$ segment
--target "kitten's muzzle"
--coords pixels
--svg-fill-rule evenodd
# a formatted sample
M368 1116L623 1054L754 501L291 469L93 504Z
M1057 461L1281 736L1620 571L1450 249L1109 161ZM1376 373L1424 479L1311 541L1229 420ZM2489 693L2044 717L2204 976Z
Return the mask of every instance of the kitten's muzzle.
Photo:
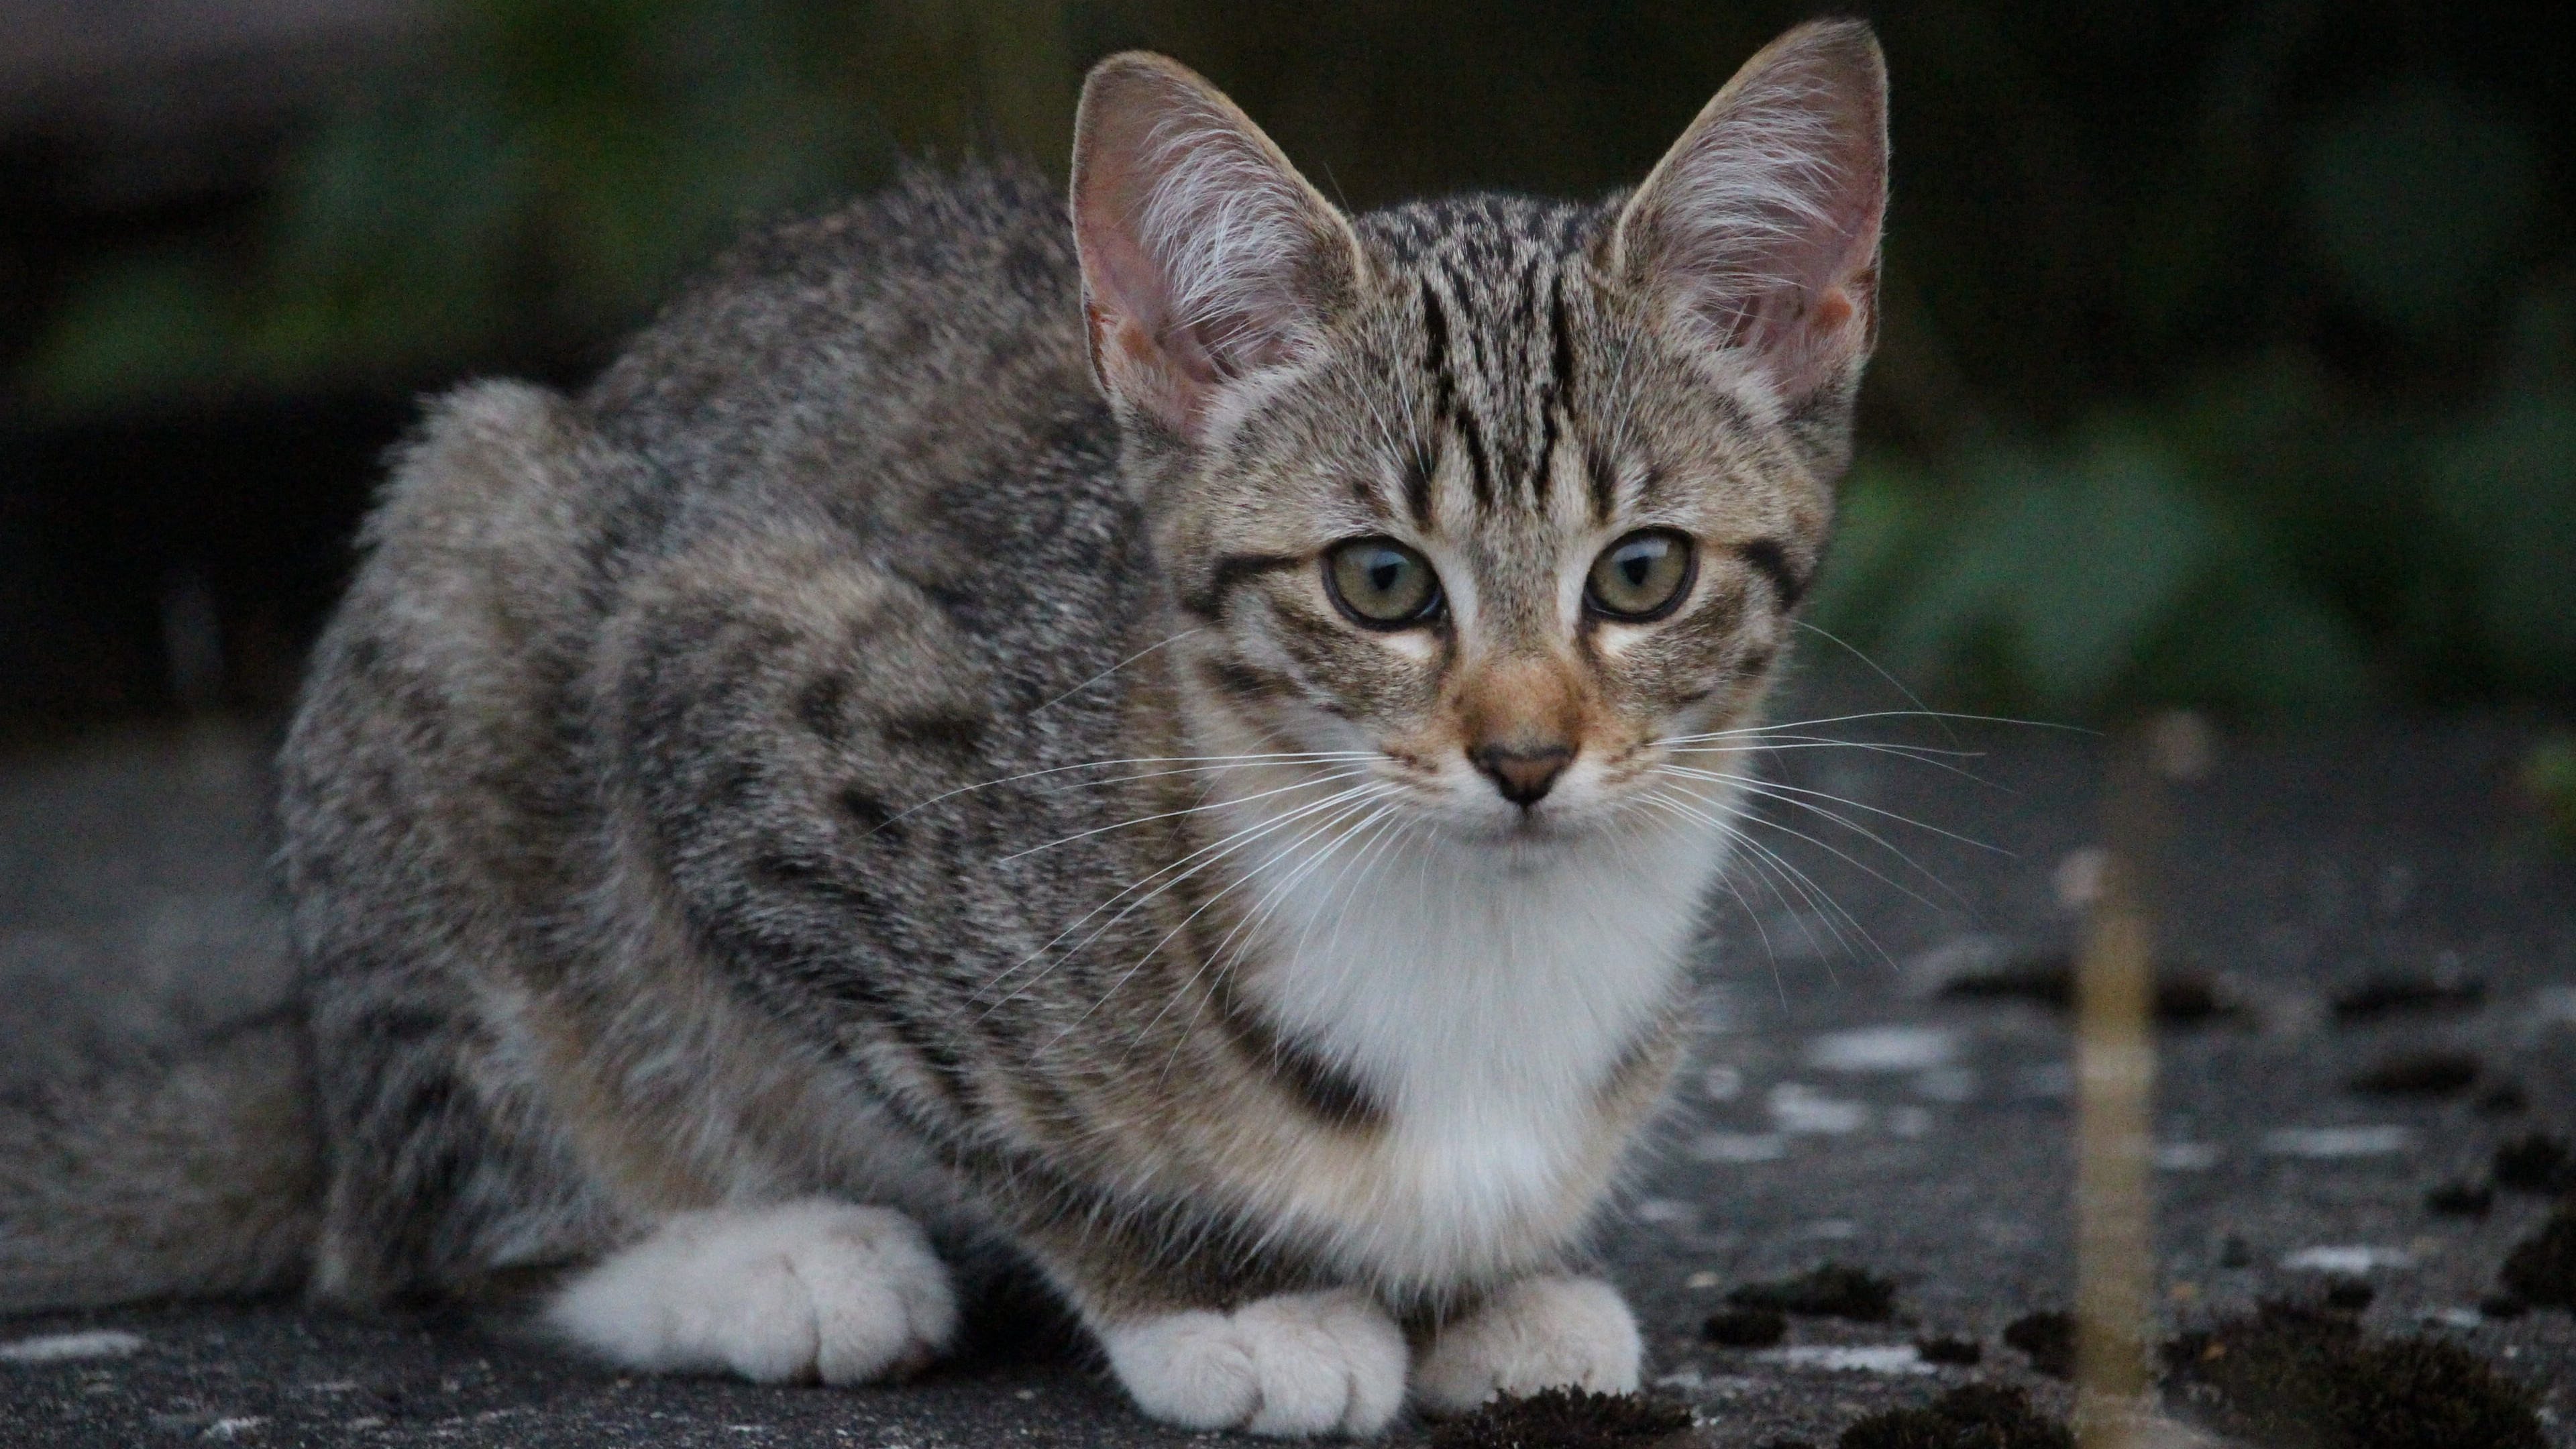
M1540 748L1510 748L1487 746L1469 751L1472 763L1494 781L1503 797L1527 810L1545 797L1574 757L1573 749L1560 745Z

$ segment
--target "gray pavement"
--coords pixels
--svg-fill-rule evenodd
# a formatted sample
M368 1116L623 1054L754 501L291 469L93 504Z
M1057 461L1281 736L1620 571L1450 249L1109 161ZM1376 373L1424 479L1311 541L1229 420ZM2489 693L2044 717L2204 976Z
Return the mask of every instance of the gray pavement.
M1786 1434L1824 1445L1859 1416L1978 1378L2024 1385L2059 1412L2068 1394L1999 1339L2007 1323L2072 1296L2070 1041L2064 1016L2038 1001L1944 996L1943 984L2043 957L2074 939L2066 861L2094 841L2098 742L2058 731L1961 726L1955 767L1854 748L1781 753L1771 778L1967 836L1976 846L1835 804L1882 843L1788 809L1755 835L1782 859L1743 873L1710 941L1703 1052L1650 1170L1602 1236L1605 1256L1648 1326L1652 1378L1699 1413L1694 1443L1746 1449ZM2549 849L2512 799L2512 771L2537 722L2485 716L2434 722L2380 721L2221 739L2211 774L2170 789L2177 834L2164 870L2159 954L2209 993L2212 1012L2160 1034L2157 1269L2168 1331L2280 1294L2313 1300L2337 1271L2370 1281L2369 1331L2446 1337L2541 1392L2548 1443L2576 1447L2576 1320L2556 1309L2499 1321L2479 1314L2504 1254L2547 1213L2543 1197L2504 1193L2484 1218L2430 1213L2425 1192L2452 1177L2481 1178L2496 1146L2536 1130L2576 1131L2576 862ZM457 1317L354 1320L265 1304L125 1308L0 1322L0 1443L75 1446L221 1441L281 1445L1154 1445L1205 1440L1141 1424L1079 1351L1023 1346L898 1387L847 1392L614 1376ZM260 738L209 725L121 734L0 760L0 1081L46 1072L100 1044L176 1036L258 1008L283 988L285 961L266 874ZM1898 1323L1798 1319L1774 1350L1718 1349L1697 1334L1728 1288L1833 1259L1896 1279ZM2465 1058L2479 1080L2448 1095L2368 1096L2352 1079L2427 1051ZM2448 986L2474 1000L2347 1020L2334 1003L2379 977ZM1951 748L1941 728L1879 719L1822 726L1817 734ZM1977 1367L1923 1365L1909 1346L1929 1334L1978 1340ZM88 1354L23 1362L44 1343Z

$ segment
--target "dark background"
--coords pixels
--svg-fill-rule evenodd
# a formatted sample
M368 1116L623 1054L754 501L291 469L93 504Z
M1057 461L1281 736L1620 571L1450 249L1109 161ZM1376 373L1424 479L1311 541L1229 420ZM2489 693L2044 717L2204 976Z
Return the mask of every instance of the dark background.
M1084 65L1131 44L1166 49L1225 86L1325 190L1355 207L1466 185L1591 194L1638 178L1743 57L1815 7L1760 3L788 3L784 0L6 0L0 44L0 740L207 708L274 712L350 562L347 542L377 468L425 388L503 370L577 383L684 273L746 224L872 185L902 157L1017 150L1059 170ZM1879 24L1896 89L1887 307L1839 549L1812 619L1938 702L2073 719L2177 701L2260 719L2576 697L2576 109L2567 8L2353 3L1945 3L1855 5Z

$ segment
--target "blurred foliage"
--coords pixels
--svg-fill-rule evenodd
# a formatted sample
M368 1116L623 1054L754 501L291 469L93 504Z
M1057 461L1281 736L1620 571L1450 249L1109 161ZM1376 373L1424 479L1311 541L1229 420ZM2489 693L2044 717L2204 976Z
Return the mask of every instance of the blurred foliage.
M2540 810L2547 829L2560 845L2576 850L2576 736L2556 735L2542 741L2525 760L2522 771L2522 785Z
M2310 0L2060 8L1929 0L1869 7L1891 54L1898 166L1882 347L1818 622L1937 698L2067 716L2180 700L2259 712L2576 691L2576 290L2564 23L2532 13ZM898 156L1014 150L1060 166L1082 64L1126 44L1169 49L1223 83L1323 185L1353 206L1474 183L1593 193L1639 176L1735 64L1806 8L1787 4L1302 3L1198 7L1161 0L458 0L442 46L358 84L295 145L251 250L179 246L99 258L15 381L40 406L79 413L192 390L291 389L353 374L421 378L504 364L576 372L741 225L882 180Z

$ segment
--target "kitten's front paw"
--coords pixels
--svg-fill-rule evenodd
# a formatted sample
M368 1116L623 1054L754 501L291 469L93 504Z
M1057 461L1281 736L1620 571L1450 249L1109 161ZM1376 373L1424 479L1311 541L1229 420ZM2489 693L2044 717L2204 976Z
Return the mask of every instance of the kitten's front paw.
M1633 1315L1613 1287L1597 1279L1536 1276L1507 1286L1466 1316L1443 1327L1419 1367L1414 1384L1417 1401L1429 1414L1463 1414L1499 1394L1522 1396L1555 1386L1615 1393L1633 1391L1639 1384L1642 1345Z
M1408 1352L1402 1332L1386 1311L1366 1295L1349 1289L1261 1298L1230 1314L1199 1310L1139 1319L1107 1328L1100 1334L1114 1370L1140 1408L1152 1417L1193 1429L1238 1428L1265 1435L1372 1434L1383 1428L1402 1404Z
M913 1372L947 1350L959 1319L947 1273L918 1226L900 1212L827 1201L808 1201L761 1209L680 1213L647 1238L583 1273L552 1301L544 1317L553 1328L617 1365L650 1371L729 1371L759 1382L812 1381L852 1385Z

